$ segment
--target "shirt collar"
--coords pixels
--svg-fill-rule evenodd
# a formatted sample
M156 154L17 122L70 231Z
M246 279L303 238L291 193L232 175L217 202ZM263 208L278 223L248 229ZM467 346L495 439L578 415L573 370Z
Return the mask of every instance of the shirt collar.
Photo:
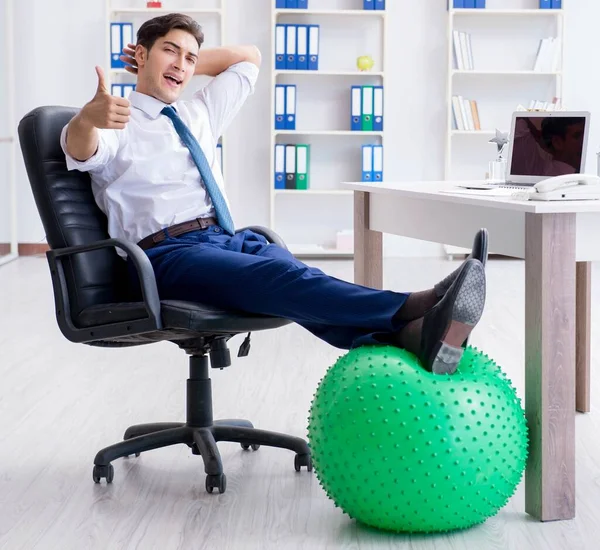
M153 97L136 91L132 91L128 98L132 106L140 110L153 119L157 119L161 113L162 110L167 104ZM176 103L171 105L176 109Z

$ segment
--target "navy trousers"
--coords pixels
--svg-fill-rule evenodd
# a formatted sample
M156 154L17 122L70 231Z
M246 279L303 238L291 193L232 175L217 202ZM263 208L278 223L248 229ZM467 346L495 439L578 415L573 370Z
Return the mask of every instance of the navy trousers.
M246 230L230 237L218 225L195 231L176 237L169 237L146 252L154 268L160 298L202 302L216 307L280 317L294 321L321 339L338 348L349 349L362 345L385 342L385 336L400 329L405 325L394 318L409 294L373 289L339 280L301 262L288 251L267 241L262 235ZM140 286L130 261L130 278L135 288Z

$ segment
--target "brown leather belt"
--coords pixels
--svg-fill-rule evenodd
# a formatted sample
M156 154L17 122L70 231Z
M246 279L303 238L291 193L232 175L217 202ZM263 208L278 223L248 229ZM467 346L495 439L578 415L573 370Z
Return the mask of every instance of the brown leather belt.
M143 250L149 249L167 238L165 230L171 238L193 231L208 228L206 227L217 225L217 219L213 217L207 218L199 218L178 224L165 228L145 237L137 243Z

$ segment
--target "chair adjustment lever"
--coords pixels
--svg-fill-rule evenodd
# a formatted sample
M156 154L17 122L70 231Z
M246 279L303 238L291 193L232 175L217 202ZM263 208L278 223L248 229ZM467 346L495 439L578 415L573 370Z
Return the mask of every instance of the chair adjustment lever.
M246 357L248 354L250 350L251 345L250 340L250 333L251 335L250 331L248 334L241 345L238 352L238 357Z

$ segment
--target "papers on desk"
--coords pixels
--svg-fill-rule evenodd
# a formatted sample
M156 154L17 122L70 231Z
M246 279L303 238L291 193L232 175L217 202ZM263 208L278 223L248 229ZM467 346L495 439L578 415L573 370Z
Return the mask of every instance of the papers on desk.
M443 193L461 195L472 195L494 197L502 197L511 198L515 200L530 200L530 196L534 190L533 189L518 189L500 186L487 189L475 188L468 188L456 186L452 188L439 190Z

